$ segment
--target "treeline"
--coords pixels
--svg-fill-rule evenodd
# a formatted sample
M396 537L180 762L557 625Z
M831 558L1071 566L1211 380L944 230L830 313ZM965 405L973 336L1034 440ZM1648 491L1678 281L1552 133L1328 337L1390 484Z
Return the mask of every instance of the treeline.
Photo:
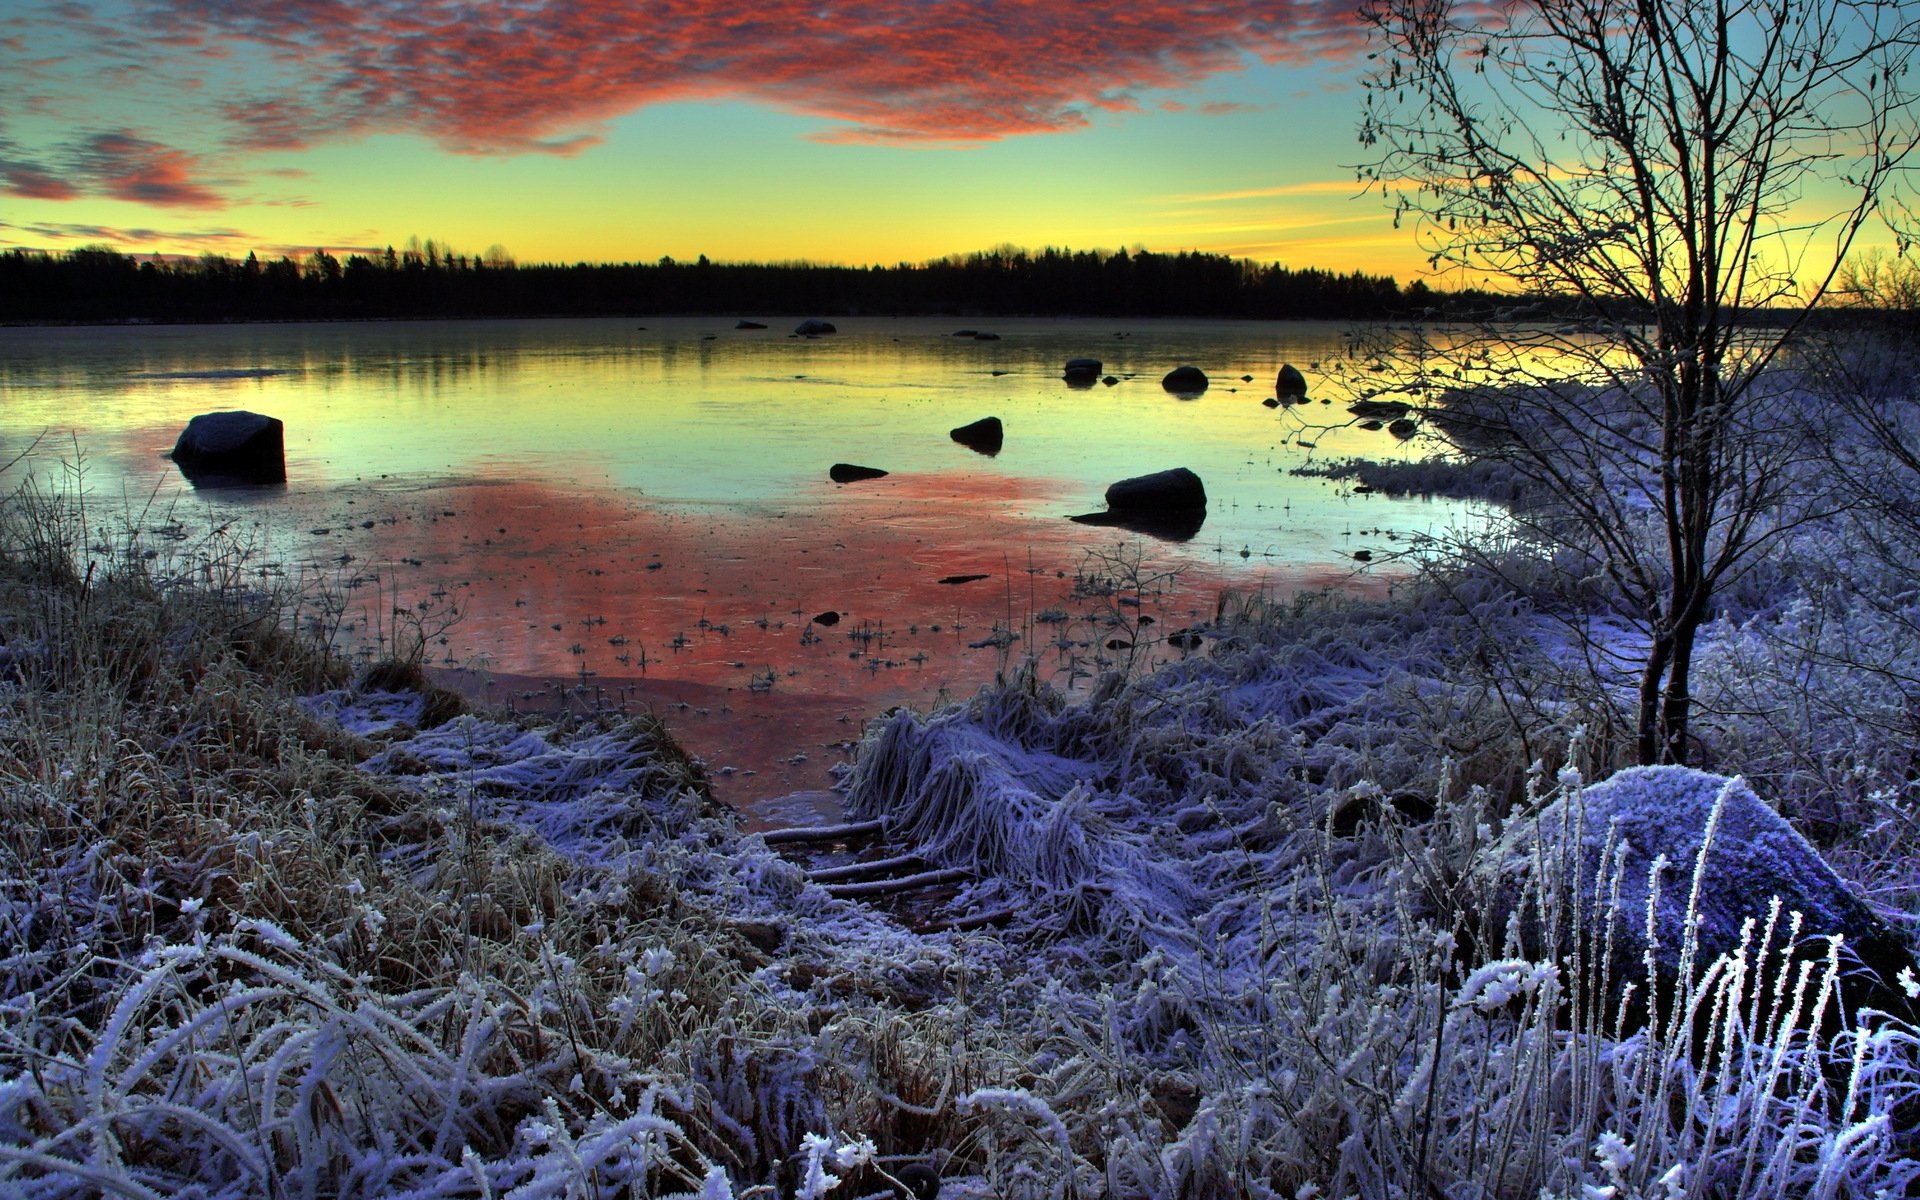
M1267 318L1366 318L1399 315L1467 298L1463 293L1436 294L1417 281L1403 288L1390 277L1261 264L1215 254L999 249L915 264L849 267L794 263L689 263L518 265L499 246L482 255L456 254L411 240L405 251L339 258L320 249L301 259L135 257L100 246L56 254L22 249L0 253L0 322L156 322L670 314L868 314L1171 316Z

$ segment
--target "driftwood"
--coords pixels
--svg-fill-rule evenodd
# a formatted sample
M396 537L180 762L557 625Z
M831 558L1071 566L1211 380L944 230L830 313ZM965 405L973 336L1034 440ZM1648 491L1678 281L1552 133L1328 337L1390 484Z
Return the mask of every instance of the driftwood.
M925 866L927 862L915 853L907 853L898 856L819 869L809 872L809 877L812 881L824 884L871 878L889 874L897 870Z
M960 882L970 877L972 872L964 868L949 868L928 871L896 878L829 885L826 890L834 897L844 899L867 898Z
M802 827L771 831L761 835L768 846L802 843L846 841L878 835L883 832L884 823L878 819L831 826Z
M960 917L938 919L916 926L916 933L964 932L1005 923L1017 916L1017 910L1009 908L989 911Z

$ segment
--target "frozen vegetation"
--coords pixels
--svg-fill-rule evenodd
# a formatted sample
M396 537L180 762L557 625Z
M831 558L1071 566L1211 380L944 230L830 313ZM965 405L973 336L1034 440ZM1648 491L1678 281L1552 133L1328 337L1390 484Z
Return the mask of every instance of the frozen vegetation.
M1854 498L1783 528L1704 630L1694 674L1696 767L1630 770L1636 620L1539 520L1398 583L1389 599L1226 597L1199 650L1148 655L1069 693L1029 666L959 705L876 719L845 785L850 817L884 820L890 844L969 879L936 913L838 899L708 801L700 770L647 718L537 722L458 710L402 666L356 683L275 621L289 598L255 594L254 563L219 540L150 555L137 529L104 539L58 500L18 494L0 526L0 1192L8 1196L749 1197L886 1195L921 1163L940 1172L942 1196L1615 1198L1910 1195L1920 1181L1920 1048L1912 1023L1920 577L1898 528ZM1894 488L1898 464L1861 450L1844 475Z

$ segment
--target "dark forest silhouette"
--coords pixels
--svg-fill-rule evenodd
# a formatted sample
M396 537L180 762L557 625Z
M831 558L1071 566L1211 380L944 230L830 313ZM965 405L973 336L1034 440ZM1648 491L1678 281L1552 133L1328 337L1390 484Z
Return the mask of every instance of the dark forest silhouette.
M320 249L302 259L136 257L97 246L57 254L19 249L0 253L0 322L163 322L683 314L1048 315L1365 319L1406 314L1465 297L1433 292L1421 281L1402 287L1391 277L1261 264L1214 254L998 249L915 264L854 267L793 263L693 263L517 265L499 246L482 255L457 254L411 240L406 250L339 258Z

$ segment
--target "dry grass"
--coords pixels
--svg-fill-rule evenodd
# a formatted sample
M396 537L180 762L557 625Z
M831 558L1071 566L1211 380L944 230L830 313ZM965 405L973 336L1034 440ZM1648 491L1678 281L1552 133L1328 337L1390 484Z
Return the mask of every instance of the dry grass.
M845 964L833 989L793 992L794 952L831 936L789 937L756 888L797 899L799 876L765 854L744 864L727 858L732 832L705 795L701 770L647 717L562 732L489 724L420 679L417 663L389 662L362 674L357 689L421 694L411 726L367 739L308 715L301 696L349 682L340 664L281 626L291 598L260 587L240 552L215 542L148 556L136 542L92 550L76 505L25 490L7 500L0 531L0 942L0 1190L10 1195L581 1195L695 1190L719 1167L737 1186L791 1187L808 1134L859 1119L894 1149L922 1150L938 1124L899 1115L955 1083L927 1038L947 1022L845 997L889 994L876 963ZM618 795L598 787L586 764L529 800L409 749L415 738L465 728L560 748L571 738L618 749L628 786ZM519 820L533 804L549 824L619 841L605 862L589 862ZM865 1050L829 1059L821 1042Z

